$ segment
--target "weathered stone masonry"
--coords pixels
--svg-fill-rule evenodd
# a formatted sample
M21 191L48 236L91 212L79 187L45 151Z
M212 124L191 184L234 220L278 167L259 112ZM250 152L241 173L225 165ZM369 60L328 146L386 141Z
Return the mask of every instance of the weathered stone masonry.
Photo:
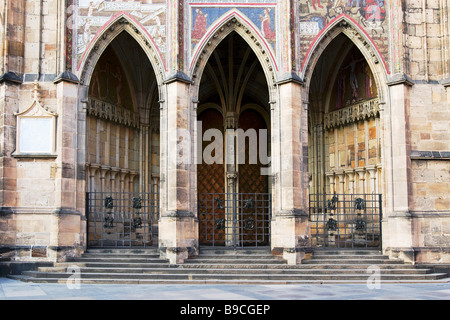
M306 0L235 2L218 0L204 1L161 0L125 1L18 0L0 2L0 254L22 261L54 261L82 253L89 244L86 211L86 191L159 192L159 212L155 219L155 246L174 263L181 263L199 250L196 153L198 111L208 108L221 109L229 97L215 98L232 80L222 81L228 73L243 74L242 107L261 111L270 124L271 175L269 179L272 204L270 244L273 253L282 255L292 264L298 263L311 248L308 200L309 193L378 193L383 196L382 243L384 252L418 263L450 262L450 25L448 0L334 1L318 3ZM239 72L241 57L231 57L236 69L223 70L211 87L202 83L203 76L215 68L220 71L219 46L229 35L242 38L256 58L253 68ZM55 131L33 130L47 114L56 121ZM36 111L28 127L18 128L19 115L30 109ZM256 80L244 77L253 70L261 70ZM190 134L190 145L180 138L180 131ZM21 152L20 141L37 150ZM34 134L36 141L22 140ZM114 58L104 52L115 52ZM178 161L182 153L184 162Z

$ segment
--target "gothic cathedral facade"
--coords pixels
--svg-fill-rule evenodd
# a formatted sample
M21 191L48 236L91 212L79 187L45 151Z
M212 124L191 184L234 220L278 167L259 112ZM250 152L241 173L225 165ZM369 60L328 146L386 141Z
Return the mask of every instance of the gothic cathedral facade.
M243 0L234 2L225 0L9 0L0 2L0 253L18 261L59 261L82 254L89 247L155 247L172 263L181 263L198 253L202 246L227 247L265 247L293 264L300 264L307 253L318 248L340 249L379 249L391 256L415 263L450 262L450 0Z

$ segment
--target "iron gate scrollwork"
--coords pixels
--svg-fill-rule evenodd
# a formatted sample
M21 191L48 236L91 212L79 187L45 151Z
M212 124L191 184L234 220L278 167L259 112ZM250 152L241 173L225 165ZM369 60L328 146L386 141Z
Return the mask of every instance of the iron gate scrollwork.
M214 246L237 247L252 247L265 246L269 245L270 237L271 201L271 194L249 193L203 193L198 195L199 238L202 245Z
M153 221L159 217L159 196L155 193L139 193L141 194L122 192L88 192L86 195L86 210L88 230L88 245L91 247L147 247L153 245Z
M309 201L309 213L311 232L312 245L316 247L355 248L381 248L381 242L382 196L378 194L311 194Z

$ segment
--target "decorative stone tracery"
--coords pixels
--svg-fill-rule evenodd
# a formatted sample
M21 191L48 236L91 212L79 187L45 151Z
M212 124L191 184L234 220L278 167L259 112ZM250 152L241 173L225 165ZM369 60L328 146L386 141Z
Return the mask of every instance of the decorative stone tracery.
M325 129L330 129L341 126L344 126L348 124L354 123L379 116L380 109L378 101L378 98L373 99L361 102L342 109L331 112L324 115L324 123Z
M110 103L98 100L93 98L89 98L87 105L87 111L88 115L111 121L115 122L115 123L134 128L139 128L140 119L139 118L139 114L131 111L122 107L114 105Z

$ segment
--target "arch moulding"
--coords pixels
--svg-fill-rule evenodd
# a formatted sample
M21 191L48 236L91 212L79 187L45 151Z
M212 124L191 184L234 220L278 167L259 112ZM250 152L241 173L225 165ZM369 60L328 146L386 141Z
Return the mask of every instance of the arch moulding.
M124 31L128 32L137 42L146 54L153 68L157 80L158 86L162 85L165 78L166 69L163 57L151 37L146 30L129 16L125 13L120 13L114 17L99 31L91 42L82 58L77 70L78 76L82 85L88 86L90 82L95 67L103 52L120 33Z
M316 38L310 47L303 63L301 76L305 83L306 94L309 95L309 89L311 80L315 67L324 51L332 41L341 33L346 35L362 53L369 65L374 76L379 93L379 97L380 103L385 103L387 95L386 91L387 75L390 73L385 61L381 55L375 44L368 34L351 18L342 14L329 23Z
M244 39L255 53L262 67L265 74L269 90L272 97L272 89L276 82L276 74L277 66L274 58L273 53L264 39L258 32L256 28L237 10L232 10L232 12L227 13L212 26L199 44L193 55L193 59L190 68L191 77L193 81L193 85L199 88L203 72L210 57L222 40L226 38L230 33L234 31Z

